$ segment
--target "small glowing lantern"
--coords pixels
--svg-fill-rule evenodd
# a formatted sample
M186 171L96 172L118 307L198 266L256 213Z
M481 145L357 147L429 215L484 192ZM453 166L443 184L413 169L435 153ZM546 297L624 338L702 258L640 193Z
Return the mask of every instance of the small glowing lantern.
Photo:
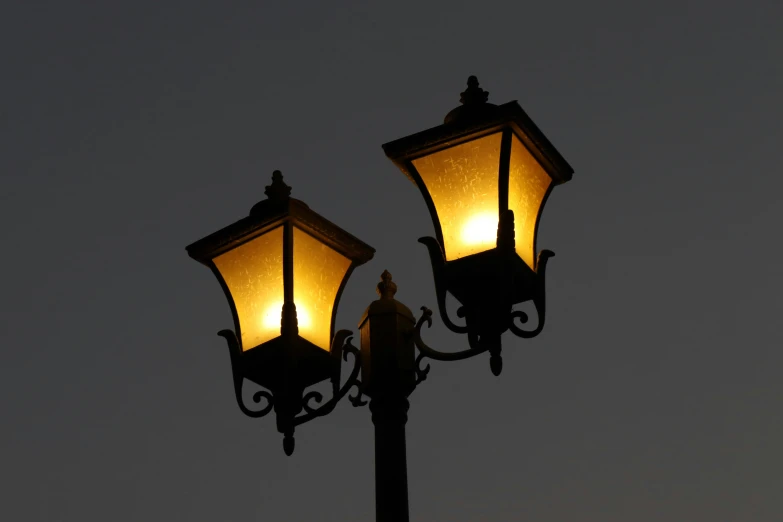
M533 298L539 311L539 323L543 326L543 274L550 251L536 255L536 234L543 207L553 187L571 179L573 171L515 100L499 106L487 103L488 93L481 89L475 76L471 76L461 98L462 105L447 114L444 124L383 145L385 153L421 191L431 215L436 237L420 239L429 249L435 275L440 311L445 323L454 331L475 333L473 338L495 336L506 329L505 320L489 317L510 311L513 304ZM445 291L451 292L463 305L461 312L468 322L467 327L459 327L450 322L445 312Z
M336 308L343 288L353 269L372 258L375 250L314 212L303 202L289 197L291 189L284 183L280 171L274 171L272 184L266 188L267 199L254 205L249 216L188 246L187 251L191 257L211 268L223 288L233 315L235 332L225 330L219 333L229 341L237 398L241 409L248 414L254 414L242 404L241 383L245 377L272 391L278 416L280 430L286 434L293 429L285 424L301 409L303 388L327 379L339 382L340 345L332 346Z

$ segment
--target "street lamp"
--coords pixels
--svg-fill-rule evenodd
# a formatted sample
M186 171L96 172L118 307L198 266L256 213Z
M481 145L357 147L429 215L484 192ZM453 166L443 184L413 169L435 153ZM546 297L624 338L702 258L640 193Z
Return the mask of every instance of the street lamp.
M339 297L353 268L370 260L375 250L309 209L304 203L292 198L279 170L274 172L272 184L266 188L267 199L253 206L249 216L186 247L189 255L212 269L225 293L233 314L234 330L220 330L229 345L236 398L242 413L259 418L274 410L286 455L293 454L295 426L329 413L354 386L359 392L348 399L356 406L363 405L362 394L369 397L375 432L376 518L379 522L408 522L407 473L405 439L409 395L427 375L430 366L421 368L423 358L458 361L489 350L491 370L498 376L502 367L500 335L509 329L520 337L530 338L541 332L545 320L544 276L549 250L535 255L536 232L542 208L553 186L570 180L573 171L515 101L499 106L489 104L475 77L470 77L459 107L448 114L443 125L383 145L386 153L419 188L431 213L436 236L419 239L428 248L432 264L440 316L452 332L467 333L469 348L458 352L439 352L422 341L421 327L431 324L431 311L424 307L418 322L407 307L393 298L398 287L387 270L376 287L380 298L369 305L359 322L360 350L351 345L351 330L335 331L334 322ZM513 305L532 299L539 317L535 330L521 330L513 320L528 321L524 312L512 310ZM252 395L256 403L266 402L259 410L251 410L243 403L242 386L245 378L267 388ZM466 325L455 325L448 316L444 300L448 291L463 305L456 311ZM333 396L324 403L321 393L306 388L330 379ZM353 354L353 370L341 385L341 361Z
M444 124L382 145L385 153L421 191L432 218L436 236L418 239L428 248L433 270L439 311L444 324L455 333L467 333L470 349L463 352L444 354L425 349L426 356L447 360L463 359L489 350L492 372L498 376L502 369L500 335L509 329L519 337L530 338L541 332L545 321L544 279L547 261L554 253L545 249L536 256L536 234L543 207L553 187L571 179L573 171L515 100L499 106L487 103L488 93L480 88L476 76L470 76L467 90L460 94L462 105L446 115ZM512 312L513 305L532 299L539 318L535 330L523 330L514 324L514 318L526 323L527 317L522 311ZM450 292L462 304L456 315L466 318L464 327L451 322L446 309L446 292Z

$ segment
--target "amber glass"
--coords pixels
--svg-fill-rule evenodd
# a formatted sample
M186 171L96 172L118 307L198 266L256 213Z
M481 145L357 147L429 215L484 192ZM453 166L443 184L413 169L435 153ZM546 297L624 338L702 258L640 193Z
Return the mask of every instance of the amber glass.
M516 136L513 136L512 141L509 171L509 208L514 212L515 224L515 236L516 252L527 263L530 268L535 270L535 236L540 208L551 183L551 178Z
M283 227L280 226L215 258L214 262L231 294L238 317L243 350L248 350L280 335L282 306L284 295L283 262Z
M496 247L498 219L498 185L501 133L497 133L462 144L413 160L413 165L421 176L434 204L442 232L446 259L450 261Z
M299 331L299 335L316 345L326 350L330 350L331 338L332 314L338 292L344 277L352 262L345 257L298 228L294 227L293 241L294 267L294 301L296 305Z

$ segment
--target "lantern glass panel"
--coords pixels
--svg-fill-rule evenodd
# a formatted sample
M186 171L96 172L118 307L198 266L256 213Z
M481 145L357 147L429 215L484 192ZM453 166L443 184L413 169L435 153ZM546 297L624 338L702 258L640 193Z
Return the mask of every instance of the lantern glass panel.
M514 211L516 251L531 269L535 270L535 237L540 208L552 181L549 175L536 160L521 141L514 134L512 141L509 170L509 209Z
M494 248L496 244L499 211L498 204L498 183L501 139L502 133L496 133L416 159L412 162L422 179L433 201L442 232L446 261L453 260Z
M300 229L294 227L293 240L294 276L294 300L297 310L299 336L326 350L330 349L332 330L332 317L336 298L344 277L351 265L350 260Z
M283 227L281 226L218 256L213 260L231 295L238 318L243 350L248 350L280 335L282 306L284 295L283 262Z

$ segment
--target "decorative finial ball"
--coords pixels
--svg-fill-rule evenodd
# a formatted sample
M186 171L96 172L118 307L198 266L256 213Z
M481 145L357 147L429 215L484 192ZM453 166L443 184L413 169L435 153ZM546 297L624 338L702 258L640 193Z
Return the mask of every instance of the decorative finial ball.
M466 90L462 92L460 100L463 104L471 106L480 105L487 103L489 93L485 91L479 86L479 82L476 76L472 75L468 79L467 84L468 86Z
M265 193L269 199L278 200L285 200L289 198L292 188L285 184L281 170L274 170L272 176L272 184L265 187Z
M385 269L381 276L381 282L378 284L376 289L381 299L392 299L396 293L397 289L397 285L392 281L392 274Z

